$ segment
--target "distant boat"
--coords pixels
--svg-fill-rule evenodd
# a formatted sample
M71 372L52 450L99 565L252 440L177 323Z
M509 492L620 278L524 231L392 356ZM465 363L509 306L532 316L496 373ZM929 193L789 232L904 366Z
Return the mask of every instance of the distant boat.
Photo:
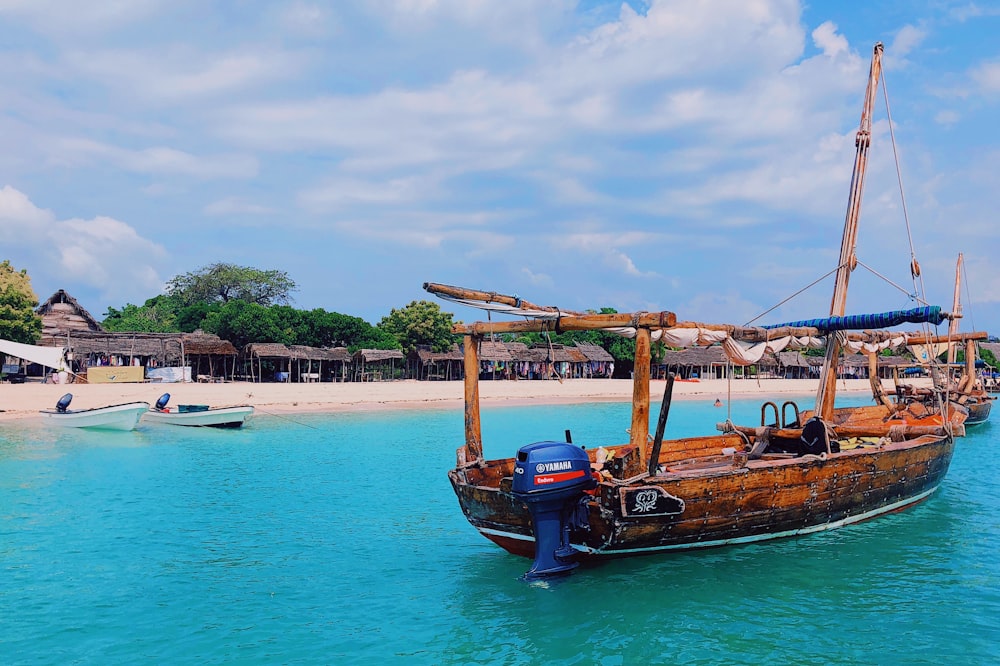
M46 422L58 426L69 427L127 431L135 428L139 421L141 416L149 410L149 402L134 402L80 410L67 409L72 399L72 394L66 394L58 401L55 410L41 410L40 413Z
M951 369L957 361L956 344L964 344L964 371L954 380L949 393L949 400L966 408L969 413L965 425L978 425L988 421L994 397L989 394L976 370L977 348L974 338L958 333L958 318L952 320L949 329L948 365ZM963 264L963 256L960 252L957 259L953 309L953 314L962 315L960 295Z
M213 407L206 405L180 405L175 408L167 407L170 397L169 393L162 395L152 408L147 407L143 417L147 422L184 426L192 426L226 428L240 428L254 414L254 407L250 405L241 405L217 407Z

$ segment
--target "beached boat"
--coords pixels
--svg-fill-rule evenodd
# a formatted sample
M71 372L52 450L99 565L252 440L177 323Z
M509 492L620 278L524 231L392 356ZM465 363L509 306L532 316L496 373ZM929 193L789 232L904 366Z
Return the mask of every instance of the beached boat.
M83 428L113 430L133 430L137 425L142 415L149 410L149 402L135 402L78 410L67 409L72 400L72 394L66 394L58 401L55 410L41 410L40 414L46 423L63 427Z
M481 534L509 552L535 558L526 579L566 574L581 561L760 541L833 529L907 507L928 498L945 478L953 453L957 427L948 421L932 425L888 424L837 425L832 422L839 355L847 341L876 345L888 344L899 334L869 329L908 322L940 323L949 316L936 307L856 317L844 317L863 180L860 165L867 157L871 116L882 48L878 43L874 51L865 106L857 143L858 150L830 317L802 326L761 328L677 322L672 312L600 314L580 313L530 304L517 297L428 283L423 288L437 296L492 311L507 311L529 318L521 322L489 321L454 326L464 339L465 386L465 441L448 476L465 516ZM477 353L484 337L503 333L615 329L635 336L632 413L628 441L584 449L570 442L543 441L522 446L513 457L486 459L481 438ZM650 343L658 337L672 345L720 343L734 363L746 364L748 354L760 354L813 337L826 337L826 352L813 419L802 422L795 403L785 402L794 414L787 423L764 425L765 404L760 426L738 426L729 421L717 425L718 434L664 440L674 378L669 376L654 435L650 438Z
M215 407L204 405L179 405L174 408L167 407L171 394L163 394L152 408L147 409L143 417L147 422L181 426L227 428L240 428L251 418L254 412L254 407L250 405L221 406Z

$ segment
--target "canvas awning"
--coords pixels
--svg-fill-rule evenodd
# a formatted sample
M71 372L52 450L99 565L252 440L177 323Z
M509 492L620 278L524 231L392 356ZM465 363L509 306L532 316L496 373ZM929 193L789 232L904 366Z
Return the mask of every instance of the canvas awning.
M60 371L65 370L67 365L65 359L63 347L49 347L32 345L0 339L0 352L5 354Z

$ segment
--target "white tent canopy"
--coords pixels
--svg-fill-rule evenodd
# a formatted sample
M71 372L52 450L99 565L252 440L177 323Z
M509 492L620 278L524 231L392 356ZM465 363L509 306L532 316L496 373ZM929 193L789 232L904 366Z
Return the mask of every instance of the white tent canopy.
M60 371L68 369L64 354L64 349L60 347L50 347L31 345L0 339L0 353L16 357L30 362L35 363Z

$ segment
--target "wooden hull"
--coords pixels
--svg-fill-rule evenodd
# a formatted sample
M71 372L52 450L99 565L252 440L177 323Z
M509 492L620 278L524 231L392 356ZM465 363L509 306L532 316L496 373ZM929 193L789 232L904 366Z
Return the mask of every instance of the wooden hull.
M853 407L838 407L833 410L830 422L833 426L848 426L878 428L886 429L890 426L897 425L924 426L941 426L944 422L939 411L920 402L914 402L907 405L901 410L892 410L882 405L876 405ZM949 422L961 435L963 431L962 427L967 421L969 413L965 407L950 403L947 410ZM815 415L813 411L803 411L799 417L803 424Z
M596 496L589 500L589 532L573 533L572 544L581 559L628 556L672 550L703 548L793 536L840 527L910 506L928 497L939 486L949 467L955 440L944 433L857 448L823 457L770 457L752 461L718 452L739 442L729 435L680 441L686 446L698 442L706 455L685 460L670 460L672 442L664 442L665 472L624 481L608 480L600 483ZM509 475L513 460L487 461L486 466L452 470L448 476L466 517L484 536L511 553L531 557L534 551L531 517L526 506L510 492ZM674 499L671 511L664 515L645 515L630 505L630 497L645 489Z
M45 410L40 413L45 422L56 426L65 427L129 431L136 427L141 417L149 408L149 404L145 402L136 402L82 410L68 410L64 412L60 412L53 410Z
M964 404L969 413L965 423L966 426L973 426L982 424L988 421L991 410L993 399L985 396L975 401L970 401Z
M171 425L195 427L240 428L253 415L254 409L251 405L213 408L203 411L195 411L189 412L148 410L143 417L148 422Z

